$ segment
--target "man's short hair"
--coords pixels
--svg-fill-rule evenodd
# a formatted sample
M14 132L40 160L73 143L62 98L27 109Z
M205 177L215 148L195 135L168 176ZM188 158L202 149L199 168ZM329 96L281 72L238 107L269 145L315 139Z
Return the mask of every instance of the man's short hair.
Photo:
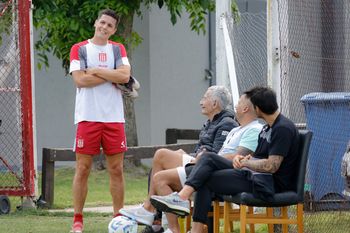
M268 114L272 114L277 111L278 107L277 101L276 94L271 88L265 87L255 87L243 93L249 98L252 103L254 107L259 107L259 108L263 113Z
M222 86L211 86L207 89L211 91L211 97L218 101L219 104L222 110L229 109L232 103L232 97L229 91L226 87Z
M116 21L116 25L118 25L120 18L116 13L114 10L108 9L104 9L100 11L99 10L98 19L101 18L102 15L106 15L111 17L115 19Z

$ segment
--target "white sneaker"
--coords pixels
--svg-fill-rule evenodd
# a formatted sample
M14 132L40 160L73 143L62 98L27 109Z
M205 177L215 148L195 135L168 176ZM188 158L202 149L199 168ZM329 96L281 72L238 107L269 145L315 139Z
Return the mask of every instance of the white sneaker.
M172 233L172 232L169 228L167 229L162 233Z
M162 196L152 195L150 200L153 206L157 208L159 210L163 212L166 212L173 213L179 216L185 216L189 215L190 211L189 201L187 200L182 200L179 196L177 192L172 192L174 193L164 196Z
M138 206L140 207L131 208L127 209L123 208L119 210L119 213L131 219L143 224L147 225L152 226L154 219L155 214L147 210L142 206Z

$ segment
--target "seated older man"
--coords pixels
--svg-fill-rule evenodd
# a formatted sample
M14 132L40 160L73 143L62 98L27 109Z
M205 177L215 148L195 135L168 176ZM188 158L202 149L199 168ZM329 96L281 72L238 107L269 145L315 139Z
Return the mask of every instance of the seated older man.
M123 215L139 221L141 223L151 226L154 221L156 211L149 201L149 196L156 194L153 179L153 177L157 172L169 169L175 169L176 176L180 179L184 181L186 177L184 166L188 163L193 162L197 154L204 150L211 152L218 153L231 129L238 126L237 122L235 121L233 112L229 110L231 106L232 100L230 92L223 86L210 86L200 101L200 105L202 110L202 114L208 117L208 118L200 132L199 136L199 140L193 153L189 154L182 150L175 151L167 149L161 149L157 150L154 156L152 166L152 172L150 176L150 184L148 196L143 205L139 207L131 209L121 209L120 212ZM146 232L162 232L162 230L157 229L153 230L152 227L146 227ZM154 226L154 228L160 228L160 226Z

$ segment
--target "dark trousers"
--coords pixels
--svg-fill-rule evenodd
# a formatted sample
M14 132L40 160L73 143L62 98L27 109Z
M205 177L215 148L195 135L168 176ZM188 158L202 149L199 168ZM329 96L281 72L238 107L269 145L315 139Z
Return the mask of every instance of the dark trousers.
M221 195L229 195L244 192L252 192L252 184L250 172L243 170L233 168L232 161L224 158L214 153L209 152L203 154L195 166L187 168L186 170L189 174L185 184L191 186L197 191L194 203L193 221L206 224L207 220L207 213L210 211L213 193Z

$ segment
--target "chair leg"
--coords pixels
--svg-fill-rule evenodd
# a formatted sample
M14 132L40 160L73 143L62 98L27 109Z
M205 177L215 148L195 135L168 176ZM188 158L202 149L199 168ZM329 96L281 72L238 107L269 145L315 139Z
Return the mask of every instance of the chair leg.
M273 208L269 207L266 208L266 213L268 217L268 218L272 218L273 216ZM274 233L274 228L273 224L268 224L268 232L270 233Z
M186 215L186 232L190 231L191 227L191 220L192 216L193 212L192 214L193 210L191 200L190 201L190 213L187 217Z
M304 232L303 228L304 230L303 225L303 216L304 212L303 209L304 205L299 203L298 205L297 203L297 219L298 233L302 233Z
M288 207L282 207L281 210L281 215L282 219L288 219ZM282 224L282 232L284 233L288 233L288 224Z
M246 226L247 210L247 206L245 205L240 205L240 232L242 233L246 233Z
M220 229L220 208L219 201L214 201L213 212L213 229L214 233L219 233Z
M224 220L224 233L229 233L230 231L230 215L231 203L225 201L224 204L224 218L223 216Z
M255 233L255 226L252 222L250 225L249 223L249 227L250 233ZM253 215L254 213L254 207L250 206L248 206L248 213L249 215Z

